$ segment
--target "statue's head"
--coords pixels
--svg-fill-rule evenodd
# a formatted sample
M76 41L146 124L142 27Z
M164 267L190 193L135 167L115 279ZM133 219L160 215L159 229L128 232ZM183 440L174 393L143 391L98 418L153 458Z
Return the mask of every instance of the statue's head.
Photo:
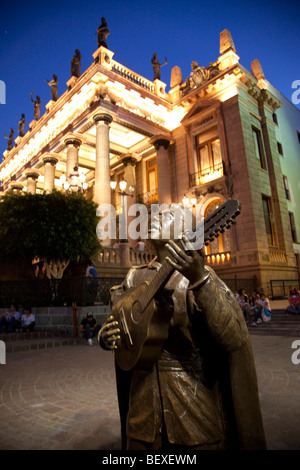
M56 75L54 74L53 73L53 78L56 82L58 80Z
M196 219L190 210L182 205L177 203L169 205L164 204L160 206L158 212L154 211L151 214L151 227L149 231L149 238L154 245L159 244L164 244L169 240L178 240L182 238L183 232L195 230L196 224ZM163 206L161 211L161 206Z

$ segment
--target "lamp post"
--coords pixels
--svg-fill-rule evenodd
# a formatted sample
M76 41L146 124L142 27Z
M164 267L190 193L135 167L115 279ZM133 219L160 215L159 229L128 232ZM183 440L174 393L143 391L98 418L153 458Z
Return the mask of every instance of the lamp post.
M67 179L65 174L61 174L60 180L63 188L68 192L73 192L82 193L88 188L88 184L86 182L86 178L84 174L84 173L78 171L78 166L74 166L73 171L70 175L67 182Z
M125 191L127 187L127 181L123 178L119 183L119 187L120 191L116 190L117 185L117 181L113 180L109 183L113 192L118 194L121 196L122 206L122 218L119 219L119 224L120 246L120 262L122 267L131 267L130 254L130 246L127 237L127 204L125 204L125 197L128 196L133 197L134 195L135 187L131 185L128 187L129 193Z

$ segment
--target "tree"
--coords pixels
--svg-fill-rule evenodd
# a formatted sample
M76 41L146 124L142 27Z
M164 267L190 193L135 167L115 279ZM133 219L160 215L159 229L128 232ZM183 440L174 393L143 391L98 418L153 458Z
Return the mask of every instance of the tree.
M63 277L64 271L71 260L76 261L96 255L101 246L96 234L96 228L100 218L96 214L97 205L91 199L87 199L81 194L73 193L67 194L56 191L49 194L23 194L11 193L4 195L0 204L0 257L25 258L33 259L38 258L44 262L48 279L59 279Z

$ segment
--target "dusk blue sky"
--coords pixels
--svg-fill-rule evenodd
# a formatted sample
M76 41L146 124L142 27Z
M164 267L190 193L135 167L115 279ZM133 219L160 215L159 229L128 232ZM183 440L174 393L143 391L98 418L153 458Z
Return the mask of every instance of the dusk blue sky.
M70 61L77 47L82 53L82 72L90 66L93 61L92 53L97 49L96 29L100 25L102 15L106 18L110 32L108 39L108 48L113 51L115 60L148 79L153 80L151 59L155 51L161 63L167 55L168 64L161 69L161 80L166 83L169 91L171 70L176 64L181 68L184 80L190 75L192 59L204 67L219 58L219 42L220 32L227 29L231 32L241 64L250 71L252 59L260 59L266 78L290 100L293 92L292 82L300 79L299 55L300 51L299 18L299 8L295 2L284 1L209 1L205 0L165 1L100 1L88 0L78 1L53 0L46 2L35 1L6 3L1 2L0 21L0 79L6 83L6 104L0 104L0 162L8 143L4 136L11 126L18 137L18 122L22 112L26 117L26 131L33 118L33 105L30 100L31 90L42 99L41 115L45 110L45 105L51 98L50 88L44 80L51 79L53 74L58 75L59 97L67 88L66 82L70 79Z

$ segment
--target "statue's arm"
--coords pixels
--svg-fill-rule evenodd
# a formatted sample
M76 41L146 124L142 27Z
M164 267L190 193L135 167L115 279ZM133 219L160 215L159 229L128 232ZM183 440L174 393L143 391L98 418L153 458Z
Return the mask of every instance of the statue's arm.
M171 265L190 281L190 285L189 289L193 292L195 303L198 308L198 314L204 316L205 321L211 333L217 342L226 350L230 351L239 348L243 342L245 329L247 330L243 315L237 302L232 293L218 277L211 268L204 266L204 257L195 250L186 251L170 240L166 246L171 256L166 258ZM183 240L186 244L187 250L192 245L184 235Z

